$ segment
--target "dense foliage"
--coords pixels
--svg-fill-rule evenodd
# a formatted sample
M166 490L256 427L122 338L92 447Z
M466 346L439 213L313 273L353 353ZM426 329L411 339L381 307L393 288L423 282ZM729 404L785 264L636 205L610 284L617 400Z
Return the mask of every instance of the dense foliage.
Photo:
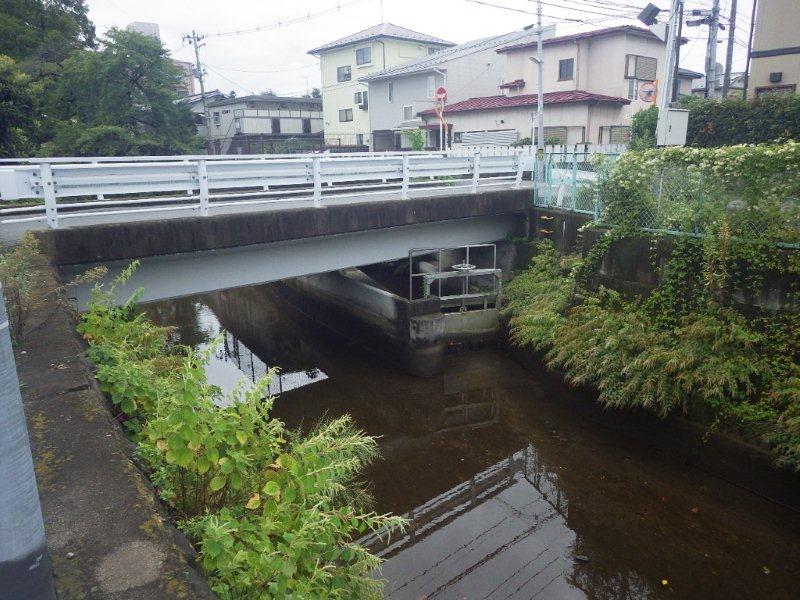
M602 405L623 408L645 408L663 416L679 410L716 427L725 425L770 444L778 462L800 471L800 314L787 312L778 313L756 308L746 317L736 303L734 292L761 287L759 268L771 268L776 275L789 274L793 279L794 303L800 303L800 251L787 255L765 244L731 240L723 226L714 236L703 240L688 238L673 239L674 251L663 272L661 285L646 299L625 299L617 292L602 288L594 293L582 283L581 268L565 270L550 242L542 242L530 268L514 279L506 289L512 342L544 352L548 366L562 371L572 384L595 386Z
M175 89L182 76L158 40L132 32L113 29L98 43L83 0L0 0L0 156L49 155L130 155L192 153L202 149L202 140L197 136L192 115L185 105L175 104Z
M634 114L631 119L631 136L629 145L629 149L638 151L654 148L656 144L656 130L658 118L658 109L655 105Z
M89 345L88 356L98 366L97 379L126 419L126 425L151 473L151 479L164 500L199 549L201 561L215 592L223 598L380 598L382 585L373 575L380 561L352 540L370 531L388 532L403 525L402 519L367 511L368 498L358 479L364 467L378 455L375 439L356 429L348 416L321 423L305 434L287 430L282 422L269 416L273 399L265 399L270 375L252 386L244 382L226 398L205 380L204 363L215 348L200 354L170 342L170 330L152 324L136 308L133 299L121 307L112 307L113 287L97 287L79 327ZM129 276L129 269L115 285Z
M687 97L682 100L682 107L690 109L687 139L687 144L694 146L711 147L751 143L764 143L782 140L791 140L800 141L800 95L792 94L780 95L770 94L746 100L736 98L728 99L706 99L695 97Z
M784 242L800 242L800 177L794 174L800 173L800 142L791 141L779 144L745 145L711 148L676 147L640 152L629 152L621 156L610 173L601 182L599 191L603 205L603 221L614 225L699 233L715 229L724 215L732 235Z

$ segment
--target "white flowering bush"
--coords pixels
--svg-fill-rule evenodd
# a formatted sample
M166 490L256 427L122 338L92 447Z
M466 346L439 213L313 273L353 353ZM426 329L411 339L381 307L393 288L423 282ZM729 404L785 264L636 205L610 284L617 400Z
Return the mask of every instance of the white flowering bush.
M788 141L774 144L741 145L712 148L677 147L625 153L615 164L613 170L602 182L600 187L604 209L603 220L611 224L702 233L714 228L725 217L734 235L749 238L758 238L787 242L800 242L800 142Z

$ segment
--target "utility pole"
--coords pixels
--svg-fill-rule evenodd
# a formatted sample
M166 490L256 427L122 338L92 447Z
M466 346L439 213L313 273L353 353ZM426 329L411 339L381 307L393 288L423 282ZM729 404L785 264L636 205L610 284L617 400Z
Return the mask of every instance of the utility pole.
M666 41L664 75L664 81L659 83L659 88L657 92L657 98L659 111L656 140L664 139L668 126L668 112L672 96L674 76L677 72L676 65L676 49L680 41L677 34L680 15L679 5L682 0L671 0L670 15L666 27Z
M719 25L719 0L714 0L710 16L708 41L706 57L706 84L705 97L710 98L715 96L716 77L716 50Z
M195 61L194 75L199 81L205 124L207 149L210 154L214 154L210 134L210 126L208 109L204 81L204 72L200 58L199 51L199 42L203 40L204 36L197 34L193 29L191 35L184 35L182 39L190 41L194 47Z
M680 82L679 75L680 52L682 33L684 10L684 0L679 0L677 37L675 48L675 61L673 73L673 81L671 95L672 102L677 102L679 95Z
M752 6L750 27L747 50L747 57L744 75L743 90L743 99L746 100L748 96L748 89L750 77L751 54L752 52L753 37L757 6L758 0L753 0Z
M728 27L728 35L726 56L724 77L723 82L722 97L727 98L729 93L730 85L734 43L734 37L736 24L737 8L737 0L731 0L730 13L730 17Z
M537 0L537 57L531 60L537 64L537 151L536 156L537 174L537 181L542 182L544 178L544 154L545 142L544 138L543 99L544 92L543 87L543 45L542 22L542 9L541 0Z

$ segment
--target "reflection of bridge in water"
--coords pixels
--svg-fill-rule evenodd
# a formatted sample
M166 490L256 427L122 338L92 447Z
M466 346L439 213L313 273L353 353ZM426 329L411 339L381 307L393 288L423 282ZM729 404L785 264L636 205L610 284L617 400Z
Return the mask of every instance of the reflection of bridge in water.
M264 362L235 336L227 330L222 330L223 342L222 347L217 351L216 358L220 361L231 361L247 377L254 382L268 374L270 367ZM274 373L270 382L268 394L273 397L288 391L327 379L327 375L317 367L306 370Z
M404 535L390 539L376 535L367 536L359 541L385 559L383 576L389 580L385 594L390 598L450 597L487 598L530 597L546 589L554 593L559 586L568 595L582 595L568 583L566 577L573 567L571 550L576 535L567 527L568 501L560 489L557 475L546 468L533 446L528 446L405 514L410 524Z

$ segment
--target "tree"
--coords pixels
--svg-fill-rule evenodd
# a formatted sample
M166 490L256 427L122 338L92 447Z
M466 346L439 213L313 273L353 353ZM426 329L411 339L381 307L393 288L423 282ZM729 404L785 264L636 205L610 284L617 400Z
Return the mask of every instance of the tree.
M658 107L652 106L633 114L631 121L631 140L629 146L631 150L645 150L655 147L658 116Z
M0 157L14 157L29 153L32 149L31 140L36 122L36 104L37 88L29 76L20 71L14 60L7 56L0 54Z
M75 49L93 47L95 43L95 29L88 17L88 11L84 0L0 0L0 54L5 54L21 62L23 69L42 77L56 74L64 60Z
M101 50L76 50L64 63L61 75L47 97L48 115L59 121L52 141L45 145L42 153L80 155L168 154L197 151L203 144L196 132L191 113L186 105L174 103L177 98L175 90L182 77L181 71L171 63L167 52L158 40L133 32L111 29L102 43Z
M316 87L311 90L311 91L307 92L302 96L305 98L321 98L321 90Z

